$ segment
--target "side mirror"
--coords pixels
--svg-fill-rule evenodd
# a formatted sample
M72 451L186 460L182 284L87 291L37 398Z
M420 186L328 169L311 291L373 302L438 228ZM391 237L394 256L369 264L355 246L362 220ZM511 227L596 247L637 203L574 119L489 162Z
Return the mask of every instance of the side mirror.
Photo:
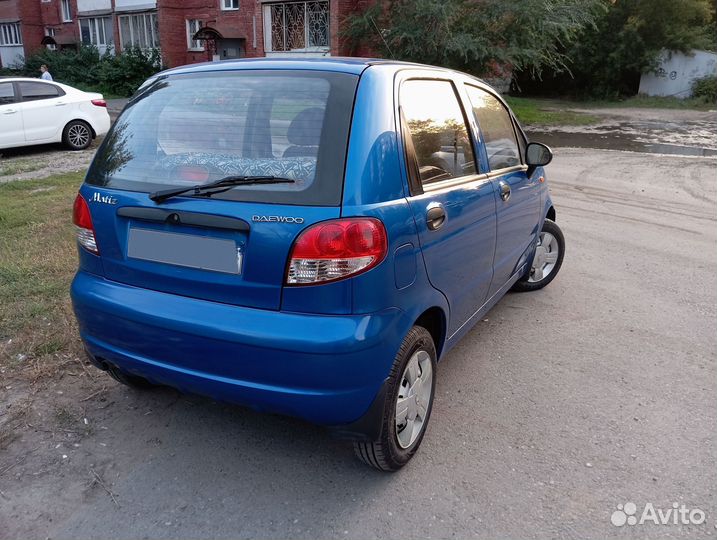
M544 166L551 162L553 155L551 149L542 143L532 142L528 144L526 151L526 162L528 166L527 175L530 178L538 166Z
M533 142L528 144L526 151L526 163L531 167L544 166L550 163L553 157L553 153L549 147L541 143Z

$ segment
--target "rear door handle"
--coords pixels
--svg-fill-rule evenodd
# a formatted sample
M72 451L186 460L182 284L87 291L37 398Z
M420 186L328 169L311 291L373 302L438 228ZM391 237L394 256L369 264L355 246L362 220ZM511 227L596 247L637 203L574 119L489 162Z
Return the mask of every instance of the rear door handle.
M14 114L18 111L15 109L8 109L3 112L3 114L9 115L10 114Z
M499 182L500 196L503 201L507 201L510 197L511 193L511 189L510 185L506 182L502 180Z
M64 102L58 102L54 105L57 106L63 106L67 104Z
M447 218L445 210L440 203L435 202L428 205L427 210L426 218L428 230L437 230L441 228L444 224Z

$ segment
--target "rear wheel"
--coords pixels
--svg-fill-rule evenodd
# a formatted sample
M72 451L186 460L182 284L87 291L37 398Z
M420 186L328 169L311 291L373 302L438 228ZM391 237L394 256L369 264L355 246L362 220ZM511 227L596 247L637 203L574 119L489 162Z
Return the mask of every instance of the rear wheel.
M131 388L144 390L152 388L156 386L148 380L139 376L129 374L113 366L109 366L107 371L111 377L120 383Z
M92 138L92 131L90 127L86 122L79 120L73 120L66 125L63 131L63 143L72 150L82 150L86 148L91 144Z
M421 443L430 417L435 389L436 355L435 345L429 332L424 327L414 326L405 337L393 364L388 382L389 387L382 417L381 434L379 440L372 442L354 442L354 449L357 457L370 466L383 471L395 471L401 468L413 457Z
M555 222L545 219L540 235L531 267L527 274L513 286L513 291L525 292L541 289L550 283L556 276L562 265L565 248L565 241L562 231Z

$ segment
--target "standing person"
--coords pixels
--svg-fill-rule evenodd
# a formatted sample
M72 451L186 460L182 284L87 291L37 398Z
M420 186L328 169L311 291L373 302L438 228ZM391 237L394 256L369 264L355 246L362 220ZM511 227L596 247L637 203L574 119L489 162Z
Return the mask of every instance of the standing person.
M43 64L40 67L41 75L41 79L50 81L54 80L48 69L47 65Z

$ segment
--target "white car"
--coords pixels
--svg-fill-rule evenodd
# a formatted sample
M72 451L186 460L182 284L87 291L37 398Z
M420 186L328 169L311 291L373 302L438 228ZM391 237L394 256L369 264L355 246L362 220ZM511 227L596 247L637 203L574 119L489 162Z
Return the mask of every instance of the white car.
M111 124L106 103L101 94L85 92L60 83L30 78L6 77L0 79L0 149L23 146L60 142L73 150L80 150L88 147L95 137L106 134Z

